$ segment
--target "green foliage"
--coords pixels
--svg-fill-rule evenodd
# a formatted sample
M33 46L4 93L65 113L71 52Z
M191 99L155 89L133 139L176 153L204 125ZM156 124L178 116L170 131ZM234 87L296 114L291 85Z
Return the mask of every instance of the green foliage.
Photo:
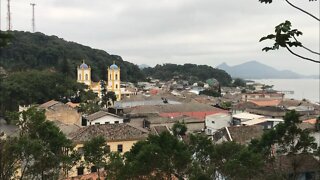
M48 36L38 32L37 33L33 33L17 31L12 31L13 39L12 37L10 45L2 48L0 56L0 65L10 72L30 70L35 70L33 69L56 71L59 73L64 74L76 80L76 67L80 65L83 59L92 67L92 79L95 81L105 79L107 68L109 66L115 61L118 66L121 67L121 75L122 81L129 81L134 82L138 80L143 80L144 76L138 67L138 66L122 60L121 56L111 55L104 51L95 49L72 42L69 42L55 36Z
M232 104L230 101L227 101L220 103L220 105L223 109L227 109L231 108Z
M158 136L150 135L146 141L141 141L137 143L132 147L131 151L125 154L125 159L124 174L126 174L127 178L134 179L140 179L143 177L149 179L171 179L173 175L178 178L182 178L186 172L189 164L191 161L191 155L186 146L183 142L179 141L176 137L170 134L165 132Z
M9 146L2 146L0 153L6 152L9 149L11 154L6 161L11 164L14 171L18 168L21 170L20 179L58 179L63 168L70 169L71 165L78 159L72 158L74 157L67 153L73 149L72 142L66 138L66 136L61 132L59 128L50 121L46 121L44 111L40 111L33 107L21 113L21 119L18 124L21 128L19 137L11 138L5 141L11 142ZM4 164L3 159L0 158L0 162Z
M225 86L231 84L231 77L229 74L222 70L213 68L209 66L205 65L186 64L182 65L172 64L165 64L163 65L157 65L153 68L149 67L150 68L144 68L143 71L147 77L152 77L156 79L165 80L165 81L170 80L175 76L180 76L182 79L190 81L192 83L199 81L204 81L208 79L213 78L217 79L221 85Z
M234 79L233 84L233 86L238 87L246 87L246 83L243 79L239 78L235 78L237 79Z
M259 140L253 140L251 143L251 147L254 151L263 153L267 159L271 157L272 148L276 145L276 153L281 155L286 154L290 155L294 155L302 153L311 153L316 150L317 146L314 137L310 136L310 132L307 128L303 130L298 127L301 122L299 119L299 114L295 111L291 111L285 114L284 123L280 123L274 128L263 134L262 138Z
M8 45L10 41L13 37L12 34L11 34L7 32L0 31L0 48L2 48Z
M290 47L294 46L296 47L300 47L302 46L301 42L298 42L295 38L303 34L302 33L302 32L295 29L291 30L291 22L287 20L283 23L282 23L275 27L275 34L271 34L261 38L260 41L260 42L268 39L276 41L272 47L267 47L263 48L263 51L276 50L280 48L278 47Z
M92 114L99 111L101 108L99 104L97 103L99 102L94 101L90 101L86 103L80 103L79 110L78 108L79 112L81 112L88 115L88 114Z
M2 79L0 83L1 95L0 102L2 109L2 114L6 111L13 111L18 109L18 105L22 105L39 104L46 102L53 99L58 100L65 102L70 101L77 96L78 92L83 92L85 88L85 85L75 82L73 79L67 78L60 74L54 72L40 71L29 71L25 72L19 72L11 74L7 77Z
M103 136L93 137L90 141L85 142L83 148L84 154L84 158L88 166L95 165L97 168L98 169L105 166L106 162L106 156L107 152L106 145L106 141Z
M206 89L202 91L200 91L199 95L205 95L215 97L221 97L221 93L220 93L217 91L213 89Z
M184 122L183 123L177 122L172 126L173 135L174 134L176 136L181 135L179 136L183 136L186 135L187 129L187 128Z

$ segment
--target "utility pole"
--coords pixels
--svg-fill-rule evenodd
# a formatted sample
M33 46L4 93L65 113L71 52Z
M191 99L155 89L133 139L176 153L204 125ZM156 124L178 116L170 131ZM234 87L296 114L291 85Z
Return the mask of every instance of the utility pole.
M7 26L8 31L11 31L12 27L11 20L11 15L10 4L10 0L7 0L7 21L8 25L7 23L8 27Z
M32 7L32 31L34 34L35 30L35 5L37 4L33 3L30 3L30 4Z

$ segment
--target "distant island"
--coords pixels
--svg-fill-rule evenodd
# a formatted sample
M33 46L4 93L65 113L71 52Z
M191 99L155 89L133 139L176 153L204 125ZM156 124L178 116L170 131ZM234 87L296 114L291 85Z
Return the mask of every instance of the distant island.
M316 75L308 76L296 73L292 71L288 70L278 70L270 66L261 63L256 61L250 61L245 63L233 66L229 66L228 64L224 63L221 64L216 67L217 68L225 71L235 78L252 79L292 79L311 78L318 78L320 77Z

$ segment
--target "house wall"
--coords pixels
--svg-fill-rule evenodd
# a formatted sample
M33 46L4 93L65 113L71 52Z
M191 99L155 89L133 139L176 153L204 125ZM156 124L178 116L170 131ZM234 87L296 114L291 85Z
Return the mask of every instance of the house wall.
M123 147L123 151L122 154L131 150L132 146L138 141L136 140L130 140L126 141L121 141L107 142L107 146L108 144L110 147L110 151L113 152L117 152L118 150L118 145L120 145L120 143ZM77 176L77 167L80 167L81 165L79 162L78 164L71 168L72 169L68 172L68 176L70 177L74 177ZM89 168L83 163L82 162L82 166L84 167L84 174L87 174L91 173ZM83 148L84 144L80 143L81 144L77 144L74 149L78 151L82 148ZM80 161L83 161L84 163L84 157L83 154Z
M207 116L205 120L205 126L206 130L205 131L208 135L212 135L212 133L222 128L230 126L229 122L231 122L232 118L230 115L226 114L219 114L221 115L213 116Z
M97 123L102 124L115 124L116 121L120 122L118 123L123 123L123 119L122 118L118 118L113 116L107 116L109 115L102 117L97 119L90 122L89 121L89 125L93 125Z

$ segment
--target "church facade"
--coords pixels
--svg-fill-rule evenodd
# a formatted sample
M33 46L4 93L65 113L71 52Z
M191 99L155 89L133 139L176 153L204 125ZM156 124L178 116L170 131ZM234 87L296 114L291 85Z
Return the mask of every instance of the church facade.
M101 91L102 90L100 82L93 82L91 79L91 67L88 65L83 61L83 62L77 69L77 82L86 84L93 92L98 94L98 98L102 96ZM107 77L108 79L106 85L107 83L107 91L110 92L114 92L117 98L117 102L121 100L121 95L120 82L121 84L120 75L120 67L118 67L114 62L107 70Z

